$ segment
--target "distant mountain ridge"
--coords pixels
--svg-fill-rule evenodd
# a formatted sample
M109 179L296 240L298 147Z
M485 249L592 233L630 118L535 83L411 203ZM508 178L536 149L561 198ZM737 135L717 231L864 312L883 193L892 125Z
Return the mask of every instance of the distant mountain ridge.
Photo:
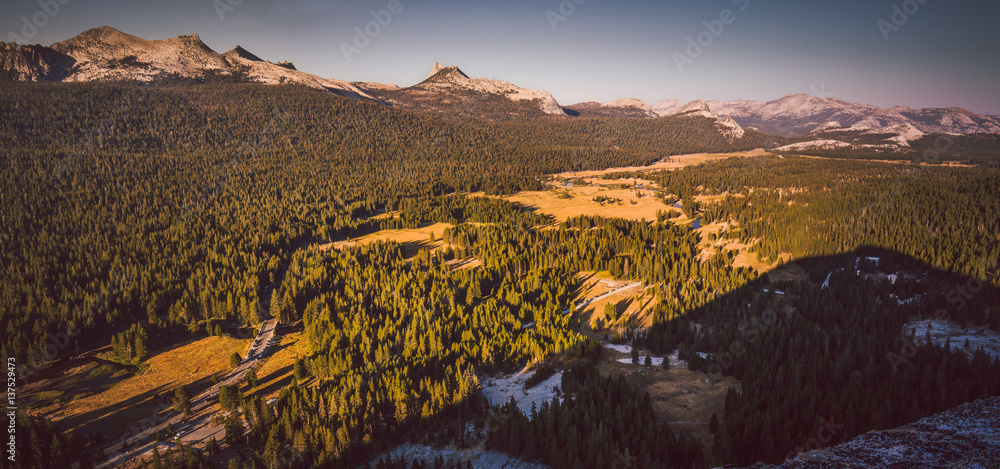
M651 106L633 97L604 103L590 101L562 107L549 92L522 88L508 82L484 78L471 78L455 66L446 66L435 62L426 80L408 87L377 83L354 82L325 78L300 71L290 62L269 62L239 46L221 55L210 48L195 34L157 40L139 38L103 25L49 46L0 43L0 79L23 81L63 81L67 82L135 80L149 82L164 74L196 78L214 74L235 76L266 84L297 84L353 98L373 100L391 105L429 109L464 115L496 118L561 116L645 119L666 116L700 116L717 119L719 127L731 137L739 138L748 129L788 138L811 137L821 146L840 146L836 139L847 134L886 134L885 145L904 147L912 140L928 133L972 134L977 133L1000 133L1000 117L977 114L958 107L916 109L903 106L887 108L801 94L793 94L771 101L738 100L726 102L697 100L684 104L676 100L662 100Z
M600 103L595 101L589 101L563 107L567 114L588 117L609 117L632 118L644 118L657 117L658 114L654 112L652 108L640 100L633 98L625 98L604 103Z
M239 46L224 54L219 54L203 43L197 34L158 40L149 40L130 35L107 26L89 29L74 37L47 47L38 45L24 46L11 43L0 43L0 76L19 81L62 81L69 82L133 80L149 82L164 74L173 74L184 77L202 77L207 73L232 74L244 74L249 78L266 84L293 83L328 91L348 97L364 99L375 99L371 95L346 81L327 79L299 71L289 62L272 63L265 61Z
M723 116L730 116L744 127L756 129L762 132L785 137L801 137L814 132L836 130L867 130L908 125L925 133L948 133L959 134L1000 132L1000 119L975 113L959 108L933 108L917 109L901 106L883 109L876 106L848 102L835 98L823 98L801 94L793 94L768 102L744 100L726 102L708 101L711 112Z

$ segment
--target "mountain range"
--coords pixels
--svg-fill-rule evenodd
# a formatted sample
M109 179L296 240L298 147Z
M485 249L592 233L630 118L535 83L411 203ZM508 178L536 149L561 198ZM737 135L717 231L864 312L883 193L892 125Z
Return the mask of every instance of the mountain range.
M266 61L239 46L219 55L194 34L159 40L147 40L104 26L88 30L70 39L47 46L0 43L0 77L21 81L57 81L68 82L133 80L151 82L164 75L199 78L209 75L226 75L266 84L297 84L351 98L377 101L384 104L490 117L609 117L642 119L666 116L700 116L717 120L718 128L732 138L740 138L747 129L782 137L803 139L792 149L854 146L840 138L871 134L886 136L877 146L902 147L928 133L972 134L977 133L1000 133L1000 117L981 115L957 107L916 109L903 106L887 108L849 102L835 98L793 94L768 102L740 100L726 102L697 100L686 104L675 100L664 100L650 106L638 99L627 98L605 103L590 101L562 107L549 92L525 89L504 81L482 78L470 78L457 67L435 63L427 79L410 87L324 78L298 70L291 63Z
M148 40L127 34L110 27L104 26L88 30L72 38L47 46L0 43L0 76L10 80L29 81L53 81L74 82L135 80L150 83L163 74L185 77L201 77L207 74L243 75L252 80L267 84L290 83L328 91L351 98L375 99L347 81L323 78L296 70L293 64L286 62L274 63L263 60L239 46L221 55L203 43L197 34L159 40Z

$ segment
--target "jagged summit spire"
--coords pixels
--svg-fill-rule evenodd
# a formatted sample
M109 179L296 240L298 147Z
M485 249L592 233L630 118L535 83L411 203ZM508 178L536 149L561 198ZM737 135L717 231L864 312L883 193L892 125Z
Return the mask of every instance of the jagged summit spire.
M429 79L442 72L449 74L452 72L454 72L464 78L470 78L465 74L456 66L442 66L439 62L435 62L430 73L427 78Z
M432 69L428 77L429 78L433 76L444 68L439 62L435 61L435 62L432 67Z

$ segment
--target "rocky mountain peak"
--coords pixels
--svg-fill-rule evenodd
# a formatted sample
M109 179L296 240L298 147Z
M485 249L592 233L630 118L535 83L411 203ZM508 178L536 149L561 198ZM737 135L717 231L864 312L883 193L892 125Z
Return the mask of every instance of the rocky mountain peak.
M606 108L616 108L629 110L629 109L642 114L646 117L656 117L657 115L649 105L642 101L636 98L626 98L622 99L610 101L601 105Z
M440 64L440 62L435 61L435 62L432 67L432 69L430 73L427 78L433 77L436 74L441 71L444 67L444 66Z
M703 100L697 99L671 110L667 115L703 114L706 115L711 115L708 104Z
M666 100L661 100L654 104L651 108L657 115L662 116L668 115L670 111L674 110L682 104L681 102L675 99L670 99Z
M89 29L67 40L58 42L52 45L51 48L61 53L70 54L90 48L99 47L108 47L134 45L140 45L147 41L137 37L122 32L114 28L107 26L96 27Z
M433 65L431 73L425 81L448 81L452 82L466 80L470 78L456 66L442 66L438 61Z
M241 47L242 46L238 45L236 47L225 53L223 55L227 57L238 57L247 60L255 62L262 62L263 60L254 54Z
M603 104L603 106L612 107L633 107L642 109L647 110L651 108L644 102L636 98L623 98L625 99L614 100Z
M954 112L960 114L968 116L976 115L972 112L965 109L961 107L949 107L943 109Z
M76 61L71 57L60 53L50 48L38 45L21 45L14 43L0 42L0 79L7 79L19 81L59 81L65 78L66 73Z

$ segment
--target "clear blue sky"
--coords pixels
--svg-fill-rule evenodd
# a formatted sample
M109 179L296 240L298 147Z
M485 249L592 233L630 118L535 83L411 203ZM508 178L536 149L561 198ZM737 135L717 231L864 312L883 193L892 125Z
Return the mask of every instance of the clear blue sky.
M355 27L364 29L373 18L369 12L387 9L390 0L337 1L293 0L272 3L261 0L228 0L236 6L220 18L215 5L228 5L226 0L128 1L62 0L66 2L28 42L48 45L102 24L151 40L196 33L211 47L221 53L238 44L269 61L291 60L301 70L332 78L411 85L425 77L434 61L460 66L470 76L503 79L524 87L548 90L564 105L587 100L605 101L633 96L651 104L662 99L774 99L790 93L824 93L848 100L884 106L940 107L959 106L981 113L1000 114L1000 2L973 0L852 0L836 1L794 0L716 0L673 2L582 0L446 1L399 0L402 10L357 54L346 60L340 44L354 42ZM5 42L10 32L21 34L23 21L44 13L37 1L0 0L0 34ZM674 53L684 54L689 37L707 39L705 21L718 20L724 9L733 11L720 35L680 72ZM917 10L898 26L892 24L893 5ZM566 16L552 28L545 11L559 12L561 2ZM899 29L888 32L888 42L878 26L879 19Z

